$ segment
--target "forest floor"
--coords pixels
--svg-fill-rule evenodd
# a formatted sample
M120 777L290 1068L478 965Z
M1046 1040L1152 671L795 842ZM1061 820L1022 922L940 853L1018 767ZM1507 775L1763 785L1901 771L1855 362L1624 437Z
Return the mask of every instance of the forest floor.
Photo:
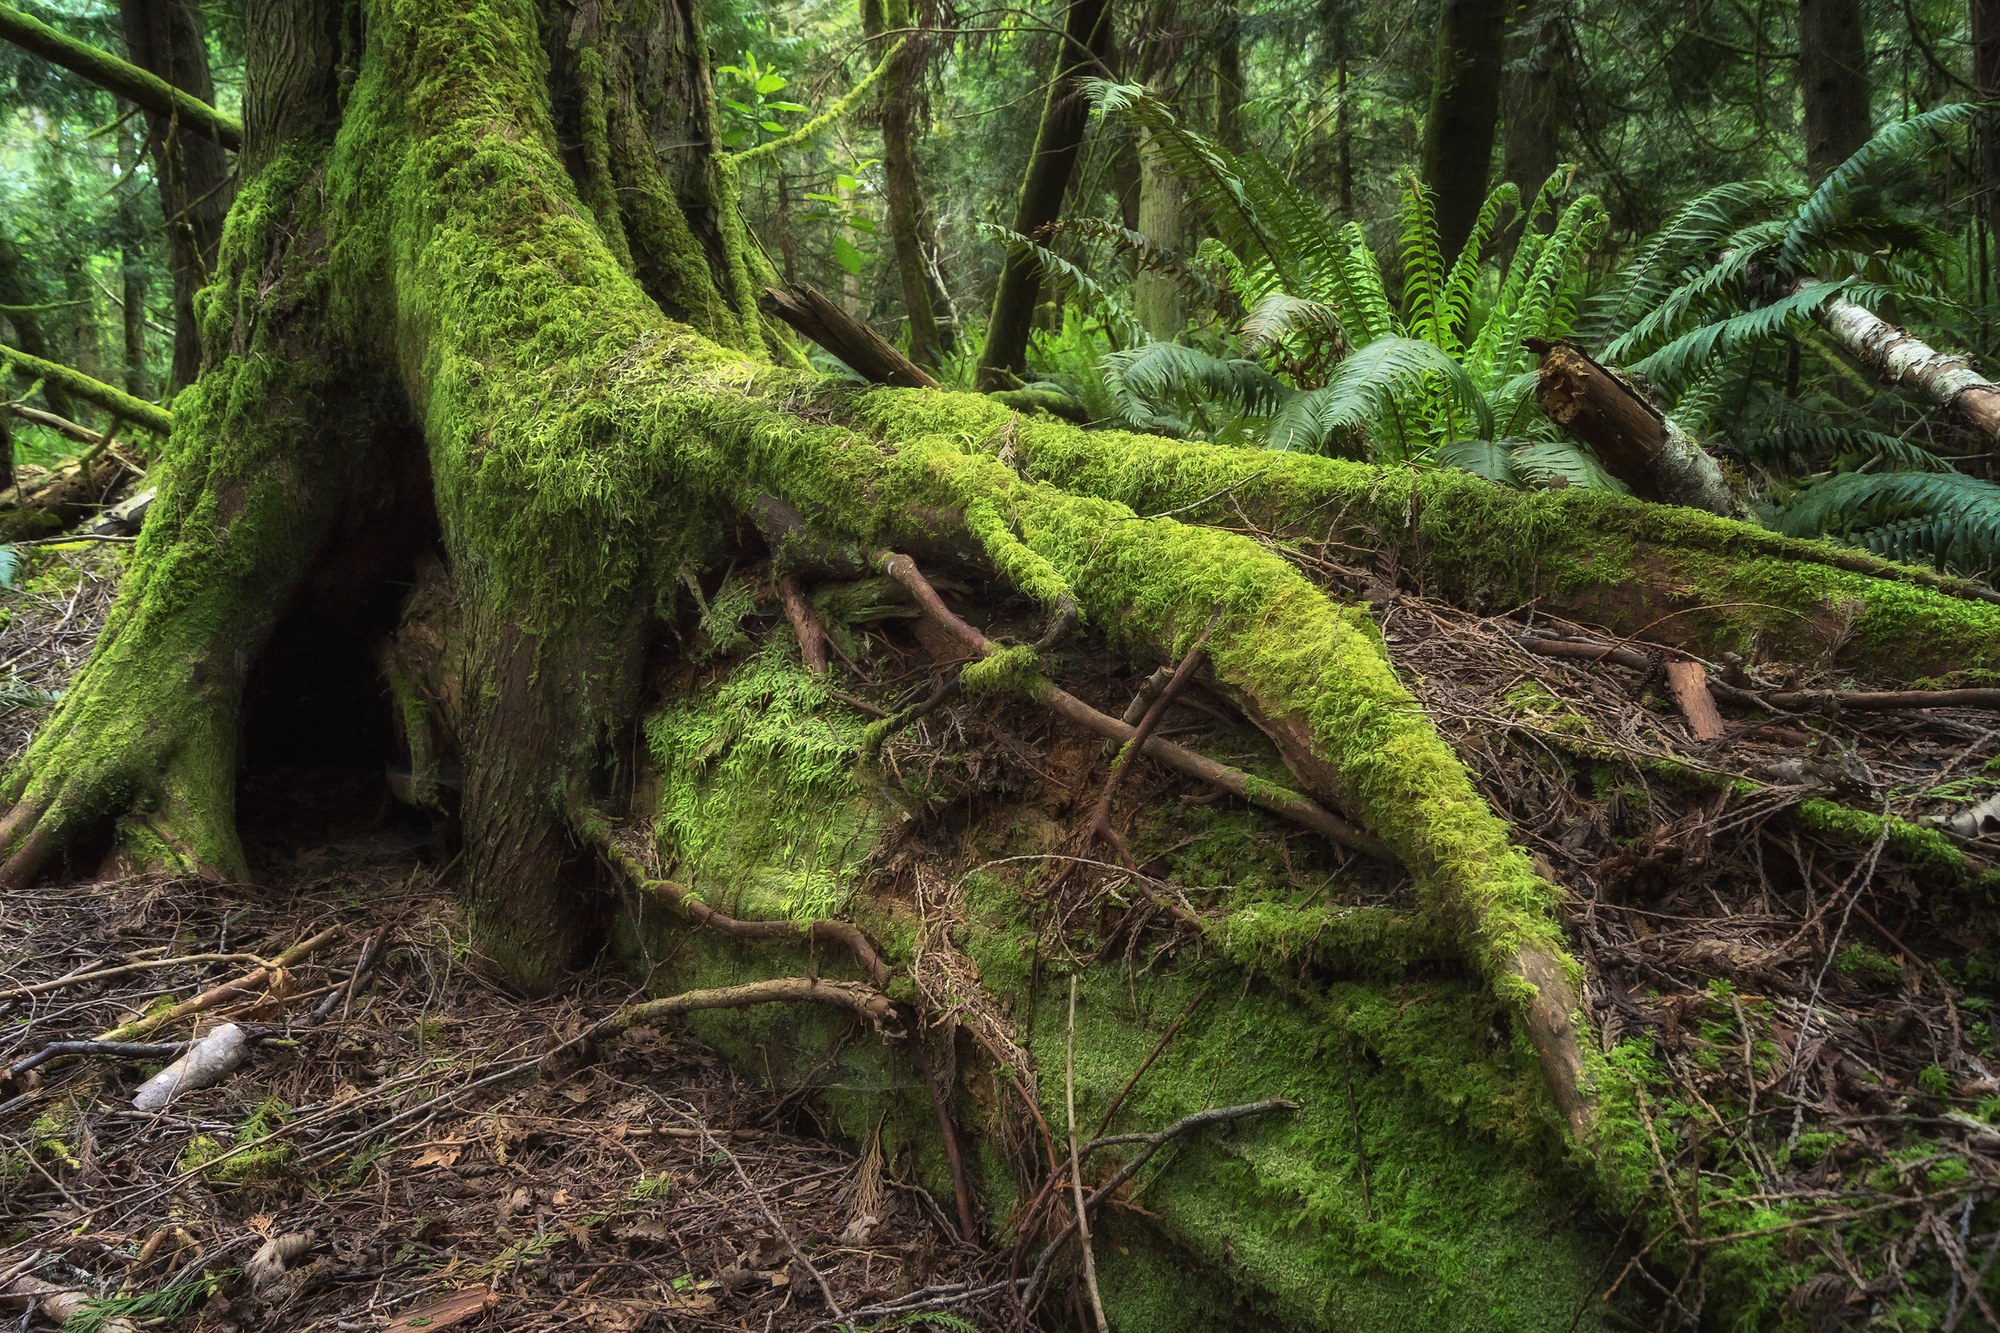
M71 1274L78 1289L145 1297L131 1317L199 1309L198 1326L416 1330L484 1318L510 1328L805 1328L902 1290L994 1274L1005 1258L962 1245L930 1196L816 1137L804 1097L756 1088L688 1039L649 1030L568 1046L639 990L629 975L591 974L562 999L527 1005L480 982L423 837L383 824L329 831L301 797L290 814L267 799L254 888L131 880L17 893L0 903L0 1071L58 1039L81 1039L245 973L330 926L341 933L216 1007L254 1028L255 1055L225 1083L151 1114L128 1109L143 1060L86 1058L0 1081L0 1289L17 1269ZM1697 740L1656 653L1629 643L1605 661L1562 655L1594 641L1588 628L1453 609L1334 548L1286 552L1338 591L1374 602L1392 657L1494 804L1569 897L1568 926L1589 973L1588 1010L1600 1045L1646 1036L1665 1092L1643 1110L1677 1234L1621 1235L1602 1295L1656 1311L1660 1328L1699 1326L1708 1296L1704 1254L1743 1220L1822 1268L1788 1303L1801 1326L1836 1328L1920 1293L1950 1329L1998 1328L2000 1235L1974 1225L1975 1211L2000 1195L2000 1071L1991 1006L2000 995L1994 902L1980 878L2000 861L2000 819L1977 817L1999 789L2000 713L1975 709L1739 708L1728 689L1856 689L1818 662L1710 667L1725 709L1719 738ZM59 548L74 577L12 603L0 668L34 690L57 690L86 649L111 594L115 556ZM256 1255L308 1235L288 1272L255 1281ZM0 762L25 740L32 712L0 710ZM1163 777L1134 771L1132 799L1161 797ZM1213 719L1228 701L1193 690L1189 705ZM978 1327L1005 1324L1005 1311L959 1308ZM84 982L77 973L136 964L116 977Z
M857 1157L816 1136L802 1094L760 1091L691 1039L644 1027L598 1041L588 1034L641 990L629 974L591 973L560 998L524 1004L470 969L459 917L419 834L382 826L330 830L300 801L294 830L261 826L251 886L139 878L44 886L0 897L0 1292L23 1274L105 1300L83 1326L120 1331L165 1315L177 1329L571 1329L626 1333L644 1328L788 1330L826 1325L828 1294L843 1311L934 1283L984 1279L1001 1259L961 1242L928 1195L892 1177L873 1149ZM196 1022L236 1021L252 1034L250 1059L224 1082L149 1113L130 1106L144 1073L169 1055L65 1057L16 1073L53 1042L84 1040L243 978ZM23 689L58 690L85 653L113 592L115 556L62 549L76 576L57 592L30 590L7 601L5 669ZM26 742L33 710L0 711L0 764ZM274 971L263 966L288 949L320 939L310 955ZM147 1035L161 1044L186 1040L187 1021Z

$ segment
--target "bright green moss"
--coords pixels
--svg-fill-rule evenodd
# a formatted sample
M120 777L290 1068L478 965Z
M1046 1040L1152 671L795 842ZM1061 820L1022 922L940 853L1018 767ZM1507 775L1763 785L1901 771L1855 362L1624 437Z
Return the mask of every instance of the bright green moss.
M1031 646L1013 644L965 666L960 676L960 682L965 691L972 696L996 696L1031 697L1046 681L1040 656Z
M672 875L729 914L754 917L781 915L807 921L833 915L847 899L855 869L868 857L882 828L883 818L852 773L865 731L861 716L828 698L826 682L798 667L775 640L709 692L656 715L645 724L649 750L663 782L655 837Z

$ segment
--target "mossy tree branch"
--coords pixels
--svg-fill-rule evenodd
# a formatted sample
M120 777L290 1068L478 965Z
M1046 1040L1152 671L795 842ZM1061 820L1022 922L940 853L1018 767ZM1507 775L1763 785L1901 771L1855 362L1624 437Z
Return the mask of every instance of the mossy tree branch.
M174 119L236 151L244 143L242 122L153 74L103 50L70 37L13 6L0 4L0 38L11 42L159 116Z
M82 373L70 367L0 344L0 361L11 363L31 377L61 388L65 393L92 403L114 416L163 435L173 430L173 416L168 410Z

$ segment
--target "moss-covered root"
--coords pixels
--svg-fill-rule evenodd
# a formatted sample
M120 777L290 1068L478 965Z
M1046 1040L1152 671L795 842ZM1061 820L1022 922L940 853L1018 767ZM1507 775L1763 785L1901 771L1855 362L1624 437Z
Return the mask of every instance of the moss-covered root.
M1560 892L1534 869L1395 673L1366 608L1338 607L1283 559L1247 537L1161 518L1144 520L1122 505L1027 481L959 427L968 398L937 394L921 401L927 420L953 429L924 434L885 429L901 447L870 467L838 432L789 433L779 453L758 459L783 468L751 480L790 498L819 523L896 525L879 496L956 511L1008 581L1053 608L1074 595L1090 620L1153 660L1176 660L1206 631L1215 678L1273 738L1310 793L1375 833L1414 876L1429 914L1450 929L1533 1041L1558 1110L1573 1131L1589 1128L1576 1029L1576 965L1566 954L1556 912ZM984 446L1007 449L1005 433ZM1005 654L981 665L1004 666Z
M1388 470L1346 460L1228 448L1122 433L1078 431L1044 417L1020 417L991 400L877 389L866 396L863 412L892 443L943 430L978 439L1006 439L1023 474L1067 489L1117 501L1142 514L1176 512L1193 522L1237 522L1239 515L1280 536L1396 551L1401 570L1428 593L1476 607L1538 605L1631 636L1715 655L1727 652L1815 662L1898 680L2000 670L2000 606L1967 583L1825 543L1786 538L1755 526L1686 509L1583 490L1515 492L1459 470Z

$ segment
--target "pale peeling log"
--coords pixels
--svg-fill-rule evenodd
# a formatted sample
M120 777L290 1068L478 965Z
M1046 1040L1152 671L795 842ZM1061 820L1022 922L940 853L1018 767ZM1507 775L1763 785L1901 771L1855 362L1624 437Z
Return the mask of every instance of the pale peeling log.
M1815 317L1841 347L1886 382L1907 389L1935 405L1955 411L1965 422L1990 438L2000 439L2000 387L1980 374L1961 356L1944 353L1837 293L1814 312Z

